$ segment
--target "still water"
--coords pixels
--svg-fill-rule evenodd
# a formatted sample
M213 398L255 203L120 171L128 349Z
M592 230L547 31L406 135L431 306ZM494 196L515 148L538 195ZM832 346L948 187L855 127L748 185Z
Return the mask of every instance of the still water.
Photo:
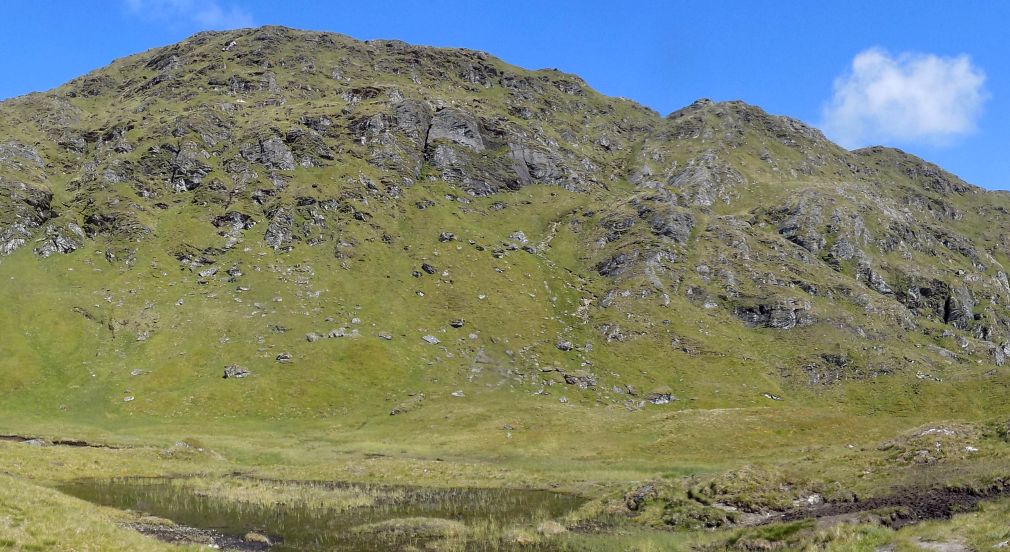
M211 531L226 538L224 544L254 550L264 546L242 540L250 531L266 536L272 543L270 551L339 551L370 552L423 549L453 543L453 550L511 550L497 535L505 528L523 526L530 528L542 521L559 517L581 505L584 499L570 495L541 491L506 489L387 487L327 482L282 484L365 492L376 498L372 504L341 509L295 504L267 505L229 500L198 492L179 480L136 478L106 480L83 480L60 486L64 493L98 504L169 519L180 525ZM522 550L557 551L547 544L539 547L525 546Z

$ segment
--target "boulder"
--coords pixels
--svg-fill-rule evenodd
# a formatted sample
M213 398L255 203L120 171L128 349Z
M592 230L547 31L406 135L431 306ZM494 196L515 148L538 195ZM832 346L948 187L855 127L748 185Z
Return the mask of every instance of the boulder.
M570 385L574 385L581 389L586 389L595 388L597 381L595 375L587 371L581 370L570 373L563 373L564 382Z
M247 369L238 365L234 364L233 365L229 365L224 368L223 377L225 379L237 379L244 378L252 374L248 369Z

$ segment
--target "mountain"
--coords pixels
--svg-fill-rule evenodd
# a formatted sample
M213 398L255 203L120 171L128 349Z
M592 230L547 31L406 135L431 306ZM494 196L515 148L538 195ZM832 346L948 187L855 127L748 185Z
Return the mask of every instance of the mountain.
M697 458L713 451L750 457L774 445L827 438L825 433L850 431L870 441L929 420L1005 417L1010 345L1010 196L975 187L929 162L885 146L847 152L804 123L740 102L698 101L665 117L634 102L601 96L578 77L553 70L527 71L481 52L413 46L397 41L359 41L335 34L266 28L209 33L123 59L53 90L0 103L0 278L4 280L0 349L0 408L13 418L118 427L122 424L327 424L332 432L379 426L382 434L479 456L509 420L533 436L516 454L569 454L575 457ZM740 451L727 452L737 422L750 429ZM721 415L711 427L689 413ZM623 433L612 442L594 441L609 430Z

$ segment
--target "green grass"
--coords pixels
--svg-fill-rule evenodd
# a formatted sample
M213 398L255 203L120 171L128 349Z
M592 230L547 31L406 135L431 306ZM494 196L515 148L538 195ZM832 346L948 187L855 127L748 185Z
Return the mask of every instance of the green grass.
M161 552L202 549L195 546L180 547L160 543L118 525L130 519L129 515L116 510L95 507L82 501L68 497L58 492L5 475L0 475L0 550L35 551L128 551Z

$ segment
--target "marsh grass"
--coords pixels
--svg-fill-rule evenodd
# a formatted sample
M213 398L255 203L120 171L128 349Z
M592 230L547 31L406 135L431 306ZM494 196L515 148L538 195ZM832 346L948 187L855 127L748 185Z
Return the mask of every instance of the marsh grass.
M140 478L76 481L60 487L64 492L104 506L111 506L134 512L138 515L153 515L197 528L216 529L233 536L254 533L278 538L278 550L320 550L327 549L382 550L381 546L421 545L458 548L462 550L512 550L519 546L541 547L546 541L534 529L545 521L558 517L582 503L577 497L542 492L501 489L435 488L266 480L232 476L218 477L200 476L174 479Z
M173 546L150 539L120 526L132 518L129 514L115 509L100 508L50 489L30 484L5 475L0 475L0 550L23 551L59 551L92 552L116 551L161 552L194 552L203 548L195 546Z

